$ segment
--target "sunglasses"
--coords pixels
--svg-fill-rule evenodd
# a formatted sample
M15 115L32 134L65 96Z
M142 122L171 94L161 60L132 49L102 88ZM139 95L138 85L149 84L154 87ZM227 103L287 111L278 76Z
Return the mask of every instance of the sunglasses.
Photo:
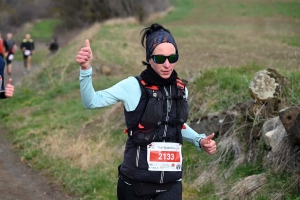
M170 64L171 63L176 63L178 61L179 55L180 54L173 54L169 56L159 55L152 55L151 57L155 63L159 64L163 64L166 60L167 58Z

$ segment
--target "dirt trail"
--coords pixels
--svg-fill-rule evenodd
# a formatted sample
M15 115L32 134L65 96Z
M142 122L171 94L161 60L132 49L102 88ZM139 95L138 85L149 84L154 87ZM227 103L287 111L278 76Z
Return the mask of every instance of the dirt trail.
M13 151L12 145L7 142L5 138L6 131L0 128L0 200L52 200L71 199L73 198L64 193L60 187L52 182L51 178L47 177L40 172L35 171L26 163L21 161L20 157L16 155ZM4 76L6 83L9 77L13 79L13 83L14 85L21 81L24 76L24 69L22 61L14 61L13 64L12 75L8 76L6 72ZM32 70L34 70L36 66L32 66Z

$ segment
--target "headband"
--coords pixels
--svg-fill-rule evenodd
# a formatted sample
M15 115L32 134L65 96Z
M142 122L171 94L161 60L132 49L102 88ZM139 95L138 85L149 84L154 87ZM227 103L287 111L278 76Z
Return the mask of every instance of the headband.
M162 43L172 43L176 50L176 55L178 52L177 46L175 40L171 34L167 32L162 29L160 30L155 32L151 34L147 37L146 44L146 59L148 63L150 58L150 57L152 53L157 46Z

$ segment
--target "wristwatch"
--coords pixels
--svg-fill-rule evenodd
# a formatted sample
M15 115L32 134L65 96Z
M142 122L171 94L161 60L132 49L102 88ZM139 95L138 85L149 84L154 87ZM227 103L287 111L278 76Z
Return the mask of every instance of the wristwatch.
M199 146L200 150L201 148L201 143L200 143L203 138L200 138L199 142L198 140Z

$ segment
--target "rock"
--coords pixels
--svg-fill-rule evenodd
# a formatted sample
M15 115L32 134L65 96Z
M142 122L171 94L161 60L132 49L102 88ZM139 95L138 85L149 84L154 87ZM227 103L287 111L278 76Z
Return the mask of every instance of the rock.
M255 118L260 117L267 118L272 118L278 115L280 104L281 103L279 99L273 98L265 101L265 103L263 104L259 102L253 102L251 105L250 103L247 112L251 117Z
M230 128L234 123L235 121L235 115L233 114L234 113L226 112L226 114L223 119L219 120L219 123L221 123L220 128L220 135L224 135Z
M282 146L282 142L283 138L287 136L287 134L284 127L279 118L280 117L276 117L265 122L263 126L263 137L265 144L269 147L271 147L272 152L277 152L281 150Z
M215 137L225 134L234 123L235 119L235 117L237 114L236 112L226 111L227 112L209 114L204 116L199 119L193 119L189 125L189 126L199 133L205 133L209 134L211 133L215 133Z
M103 65L105 66L101 66L100 69L101 74L106 75L110 75L111 74L111 70L110 67Z
M252 82L250 83L249 88L249 92L251 96L255 101L264 104L268 99L273 98L278 98L278 99L282 98L282 96L284 89L288 82L287 78L279 74L276 70L268 68L268 69L257 72Z
M300 112L299 112L295 121L293 125L290 130L290 133L288 135L289 138L291 143L294 145L300 145Z
M258 174L260 175L255 175L249 176L240 181L235 185L232 188L229 195L225 198L232 199L239 199L237 200L244 199L248 199L250 197L254 196L256 192L260 189L260 187L267 183L267 179L264 174Z
M290 134L290 131L292 127L295 123L298 113L299 115L300 109L298 106L292 106L290 107L289 107L279 111L279 115L280 119L282 122L284 126L287 133Z
M280 109L283 93L285 87L288 83L288 79L285 77L279 74L276 70L268 68L268 69L257 72L253 80L249 86L249 92L251 96L255 102L249 107L249 112L250 116L254 117L258 116L262 116L266 118L271 118L278 115Z

